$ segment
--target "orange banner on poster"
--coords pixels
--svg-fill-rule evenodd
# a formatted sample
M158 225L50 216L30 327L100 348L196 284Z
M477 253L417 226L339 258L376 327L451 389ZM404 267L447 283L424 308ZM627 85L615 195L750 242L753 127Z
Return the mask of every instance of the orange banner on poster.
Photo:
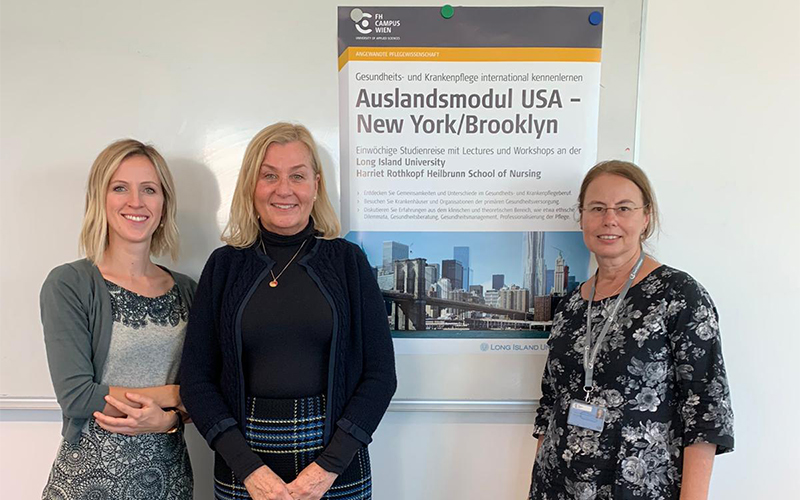
M467 61L482 62L552 61L559 62L601 62L601 49L597 48L530 47L485 47L473 48L429 47L411 47L405 48L389 47L385 48L367 47L348 47L339 57L339 71L350 61L408 61L463 62Z

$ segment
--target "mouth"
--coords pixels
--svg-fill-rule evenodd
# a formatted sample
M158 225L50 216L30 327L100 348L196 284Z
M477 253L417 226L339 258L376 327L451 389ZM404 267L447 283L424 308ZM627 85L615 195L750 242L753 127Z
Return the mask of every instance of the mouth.
M289 210L293 209L299 205L295 204L282 204L272 203L271 206L276 208L280 210Z
M150 218L148 217L150 216L140 215L126 214L122 214L123 217L128 220L135 222L143 222Z
M598 238L605 241L614 241L621 238L621 236L617 235L598 235Z

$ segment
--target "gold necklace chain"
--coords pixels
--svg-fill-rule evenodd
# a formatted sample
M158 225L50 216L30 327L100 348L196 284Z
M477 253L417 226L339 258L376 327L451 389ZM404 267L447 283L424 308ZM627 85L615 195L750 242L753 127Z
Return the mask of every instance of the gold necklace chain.
M277 276L274 273L271 268L270 271L273 279L269 284L270 287L274 288L278 286L278 279L286 270L289 266L295 259L302 249L308 240L306 238L295 253L289 261L279 273ZM261 237L260 242L262 250L266 255L268 255L262 238Z
M623 282L613 291L609 293L601 293L601 295L609 296L613 296L614 295L621 290L624 284L624 282Z

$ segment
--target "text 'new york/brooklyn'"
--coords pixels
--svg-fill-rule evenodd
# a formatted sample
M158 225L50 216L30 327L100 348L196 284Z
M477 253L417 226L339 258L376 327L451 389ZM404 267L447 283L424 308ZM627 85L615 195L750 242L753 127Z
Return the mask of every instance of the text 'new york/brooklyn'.
M409 115L412 123L413 133L466 135L479 134L523 134L534 135L538 139L545 134L557 134L559 129L559 123L557 119L535 119L532 113L525 114L517 113L511 118L502 119L494 118L488 119L470 114L453 115L447 113L441 118L432 118L425 115ZM396 134L402 134L406 123L404 118L377 118L370 114L359 114L356 118L356 125L357 133Z

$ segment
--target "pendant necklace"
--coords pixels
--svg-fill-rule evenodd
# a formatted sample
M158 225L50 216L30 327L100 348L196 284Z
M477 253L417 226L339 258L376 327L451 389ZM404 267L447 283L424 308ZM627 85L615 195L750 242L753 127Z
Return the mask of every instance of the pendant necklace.
M308 240L304 240L298 249L289 261L280 272L276 276L272 270L270 270L272 277L272 281L269 282L269 286L273 288L278 287L278 279L286 270L289 266L295 259L302 249ZM262 250L266 256L268 255L262 238L260 241Z

